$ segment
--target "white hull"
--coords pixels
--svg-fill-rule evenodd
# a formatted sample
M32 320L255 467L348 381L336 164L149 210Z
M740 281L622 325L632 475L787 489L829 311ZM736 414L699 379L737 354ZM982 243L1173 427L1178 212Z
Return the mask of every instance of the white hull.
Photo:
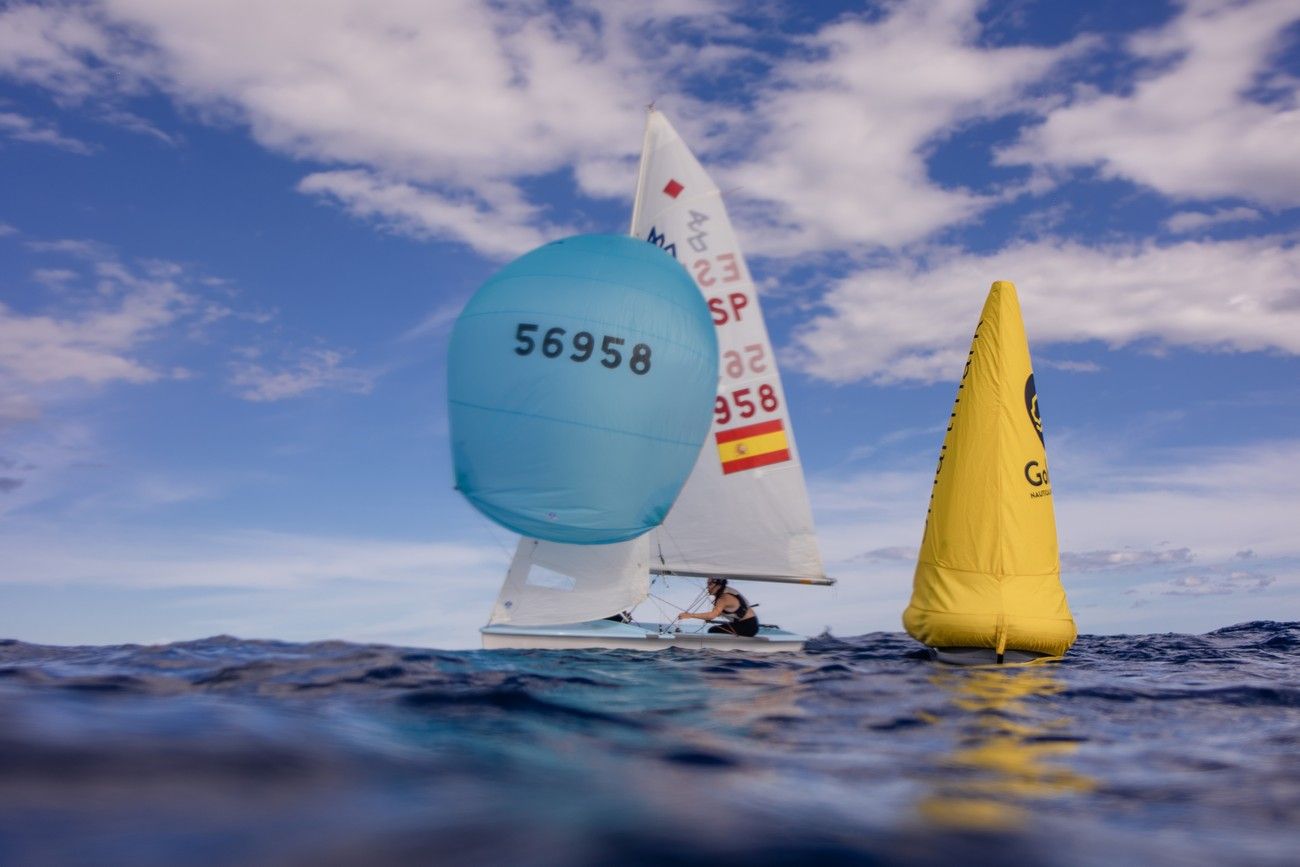
M657 624L628 624L602 620L579 623L548 626L489 625L480 630L484 649L535 649L558 650L613 649L655 652L671 648L756 653L796 652L802 650L806 637L771 627L762 627L758 636L751 638L690 631L676 632L664 630Z

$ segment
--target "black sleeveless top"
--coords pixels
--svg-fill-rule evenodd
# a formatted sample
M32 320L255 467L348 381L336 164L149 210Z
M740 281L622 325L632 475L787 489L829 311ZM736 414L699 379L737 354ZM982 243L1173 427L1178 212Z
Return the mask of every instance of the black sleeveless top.
M727 588L722 591L715 599L716 600L723 596L732 595L736 597L739 603L739 607L733 612L727 612L725 610L721 616L734 622L742 620L750 612L750 607L747 601L743 595L737 591Z

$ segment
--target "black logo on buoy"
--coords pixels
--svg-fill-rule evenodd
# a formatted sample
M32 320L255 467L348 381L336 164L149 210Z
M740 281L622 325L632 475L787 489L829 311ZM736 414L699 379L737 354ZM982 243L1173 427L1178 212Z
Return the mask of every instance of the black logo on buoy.
M1048 471L1040 466L1039 461L1031 460L1024 466L1024 475L1028 483L1035 487L1040 487L1045 484L1049 484L1049 480Z
M1045 445L1043 437L1043 430L1033 373L1031 373L1026 380L1025 389L1025 401L1028 415L1041 443Z

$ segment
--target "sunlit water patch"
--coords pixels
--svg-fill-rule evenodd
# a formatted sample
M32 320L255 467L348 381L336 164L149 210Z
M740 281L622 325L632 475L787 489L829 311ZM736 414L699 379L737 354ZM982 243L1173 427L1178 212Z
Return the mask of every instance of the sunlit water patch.
M1117 863L1294 864L1300 842L1300 623L1249 623L1205 635L1085 636L1060 663L1013 668L956 668L930 662L902 635L816 639L804 654L755 657L694 652L449 652L336 643L295 644L218 638L161 646L59 648L0 641L0 864L377 864L842 863L1111 865Z

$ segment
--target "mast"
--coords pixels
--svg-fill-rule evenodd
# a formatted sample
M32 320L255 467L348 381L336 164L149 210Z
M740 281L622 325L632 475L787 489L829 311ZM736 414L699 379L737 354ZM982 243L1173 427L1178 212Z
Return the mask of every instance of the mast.
M636 237L636 224L641 205L645 178L649 159L651 135L651 119L656 110L652 102L646 108L646 120L643 135L643 145L639 163L637 184L634 196L634 202L629 225L629 235Z

